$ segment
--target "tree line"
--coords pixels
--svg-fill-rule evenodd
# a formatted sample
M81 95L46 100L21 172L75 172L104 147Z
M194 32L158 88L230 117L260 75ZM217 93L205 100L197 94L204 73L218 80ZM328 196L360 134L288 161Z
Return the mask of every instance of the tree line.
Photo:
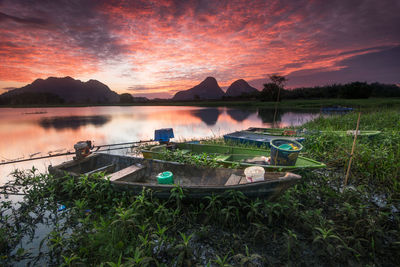
M271 101L273 102L285 99L326 99L331 98L354 99L360 99L372 97L400 97L400 87L394 84L371 83L359 82L360 81L343 84L335 84L323 86L308 87L304 87L292 89L285 89L285 85L288 80L286 77L277 75L270 75L270 83L265 83L262 91L251 93L245 93L237 97L223 97L224 100L252 100Z
M400 97L400 87L393 84L372 83L360 82L355 82L344 84L336 84L323 86L309 87L304 87L293 89L285 89L285 85L288 80L286 77L278 75L270 75L270 82L265 83L262 91L250 93L245 93L240 96L234 97L223 96L222 101L236 100L259 101L279 101L287 99L325 99L330 98L359 99L373 97ZM49 93L42 93L26 92L19 94L5 97L0 96L0 105L26 105L49 104L54 104L59 105L66 104L64 99L55 94ZM120 103L125 104L143 102L158 102L155 100L150 101L145 97L135 97L126 93L120 95ZM171 100L159 100L158 101L168 102Z

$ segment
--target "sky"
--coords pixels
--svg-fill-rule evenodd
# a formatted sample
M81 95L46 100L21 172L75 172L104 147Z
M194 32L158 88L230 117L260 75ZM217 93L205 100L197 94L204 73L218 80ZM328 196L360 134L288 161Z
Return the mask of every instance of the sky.
M246 1L224 0L219 1L207 0L112 1L58 0L0 0L0 93L28 84L39 78L68 76L84 81L95 79L101 81L118 93L129 93L138 96L170 98L178 91L191 88L209 76L215 77L224 90L237 79L244 79L260 91L268 81L268 75L277 74L286 76L289 80L287 84L288 88L323 85L356 81L391 83L400 84L400 1L396 0L296 0Z

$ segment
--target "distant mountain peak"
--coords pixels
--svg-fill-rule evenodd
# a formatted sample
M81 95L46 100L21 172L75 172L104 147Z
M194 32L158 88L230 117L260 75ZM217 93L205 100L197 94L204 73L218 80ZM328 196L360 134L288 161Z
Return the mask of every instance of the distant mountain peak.
M115 103L119 102L119 95L113 91L106 85L96 80L90 80L87 82L83 82L79 80L76 80L69 76L61 78L57 77L49 77L45 80L41 79L37 79L33 82L23 87L11 90L1 95L3 97L18 97L19 94L26 93L49 93L55 95L64 100L65 103Z
M219 86L216 79L213 77L208 77L199 84L190 89L182 91L177 92L172 99L175 100L184 100L207 99L220 99L225 94Z
M210 76L209 76L203 81L213 81L217 82L217 81L214 77Z
M243 95L241 94L245 93L251 93L259 91L255 88L251 86L243 79L238 79L240 80L237 80L230 85L225 94L227 96L231 96L231 97Z

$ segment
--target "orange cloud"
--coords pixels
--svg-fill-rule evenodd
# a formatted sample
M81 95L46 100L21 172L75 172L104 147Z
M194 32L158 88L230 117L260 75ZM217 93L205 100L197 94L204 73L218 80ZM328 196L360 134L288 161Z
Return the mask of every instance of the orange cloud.
M343 1L332 3L320 3L316 1L302 0L294 2L280 1L174 1L164 0L154 3L147 1L120 1L94 2L78 7L67 4L42 3L33 7L18 1L5 1L0 18L1 29L0 36L4 42L0 42L0 58L3 63L0 70L0 81L9 81L30 82L35 78L48 76L97 77L108 84L114 90L125 93L128 88L146 88L147 93L171 93L190 88L208 76L216 77L221 86L227 86L237 79L256 80L265 79L269 73L287 74L307 69L336 70L343 67L339 63L348 58L370 52L372 48L399 44L396 25L397 15L390 6L399 6L393 0L386 3L350 3Z

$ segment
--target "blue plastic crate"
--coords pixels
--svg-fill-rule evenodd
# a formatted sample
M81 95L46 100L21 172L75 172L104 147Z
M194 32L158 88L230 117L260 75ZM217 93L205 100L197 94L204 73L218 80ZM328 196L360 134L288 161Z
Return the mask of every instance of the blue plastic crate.
M170 138L174 138L173 128L163 128L163 129L159 129L155 130L154 135L154 139L155 141L164 142L169 142Z

